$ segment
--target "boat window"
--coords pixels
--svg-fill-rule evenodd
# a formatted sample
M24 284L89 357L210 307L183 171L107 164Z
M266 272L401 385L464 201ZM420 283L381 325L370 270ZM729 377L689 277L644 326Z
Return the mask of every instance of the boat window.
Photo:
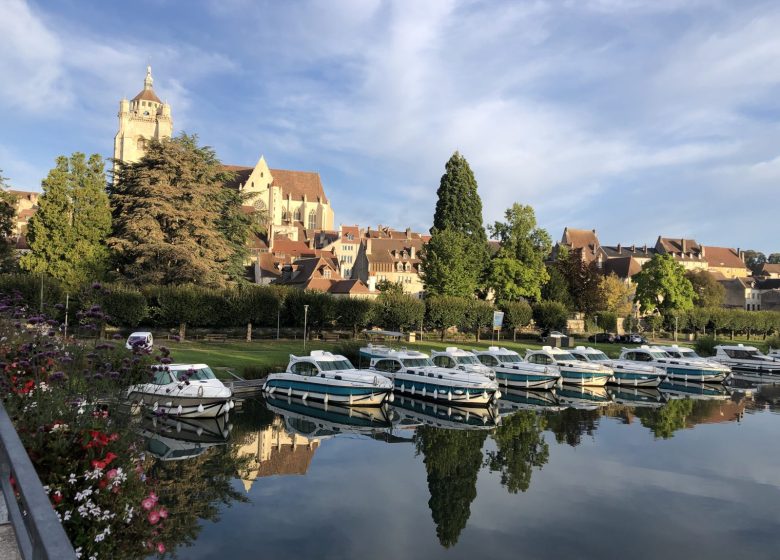
M319 366L322 371L326 371L345 370L354 369L352 365L346 358L343 359L323 361L317 361L317 365Z
M679 357L688 358L700 358L700 357L694 350L690 349L680 349L679 352Z
M728 356L732 358L739 359L754 359L759 357L760 353L755 350L733 349L726 349L725 351Z
M458 364L467 365L479 365L479 361L477 360L476 356L470 355L463 356L457 356L455 359Z
M388 359L383 359L385 360L380 360L376 363L375 367L378 371L394 373L401 369L401 365L396 360Z
M480 362L484 365L491 367L498 366L499 364L498 360L494 356L490 355L479 355L478 358Z
M519 363L523 361L521 357L517 354L513 353L510 354L509 353L505 354L499 354L498 359L503 363Z
M652 361L653 357L648 353L643 352L639 353L636 353L635 356L634 360L639 361Z
M602 352L592 352L588 354L588 357L590 361L606 361L610 359Z
M215 379L217 378L213 371L207 366L203 368L184 370L179 370L171 373L180 381L186 379L197 381Z
M566 352L562 352L560 353L556 353L555 356L555 360L558 361L558 360L565 361L576 361L576 358L571 354Z
M670 358L671 356L665 352L661 351L655 351L649 353L653 360L654 359L659 359Z
M681 352L675 351L671 351L667 350L666 352L672 357L677 358L681 358L683 357Z
M551 363L552 359L548 356L543 354L534 354L528 357L528 361L531 363L540 364L546 365Z
M307 376L312 375L317 375L319 372L317 368L313 363L305 361L301 361L293 364L290 369L294 373Z
M172 381L170 376L170 372L162 370L157 370L155 373L152 383L158 385L166 385L171 383Z
M585 356L581 354L576 353L572 355L579 361L587 362L588 360Z
M436 366L448 368L453 368L456 366L455 362L451 357L444 355L439 355L434 358L433 361Z
M429 358L403 358L402 361L404 366L408 368L413 367L422 367L429 366L433 365Z
M628 352L624 354L623 359L631 361L636 361L636 357L634 352Z

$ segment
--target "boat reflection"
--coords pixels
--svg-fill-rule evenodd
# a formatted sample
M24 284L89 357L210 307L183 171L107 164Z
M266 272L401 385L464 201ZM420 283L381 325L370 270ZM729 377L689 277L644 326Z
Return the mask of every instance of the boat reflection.
M594 410L600 407L605 406L611 402L611 398L608 391L603 387L582 386L576 385L563 384L561 388L557 389L556 393L559 403L567 407L583 410Z
M463 408L430 402L399 395L396 395L392 407L398 415L394 422L394 427L405 428L419 426L427 426L446 429L493 429L499 421L498 410L492 406Z
M728 388L721 384L708 384L692 382L687 382L675 381L677 382L663 381L659 387L659 389L666 399L676 399L687 398L701 400L727 400L730 396L730 392Z
M163 461L173 461L187 459L199 456L212 447L227 444L230 434L231 426L226 415L210 418L186 418L150 415L145 415L141 422L141 434L145 440L146 450L152 455Z
M660 407L664 405L666 401L664 395L657 389L651 388L616 387L618 388L610 388L609 391L614 402L618 404L647 407Z
M502 392L502 396L498 403L499 414L502 416L521 410L548 411L555 411L563 409L558 400L555 390L548 391L534 390L507 389Z

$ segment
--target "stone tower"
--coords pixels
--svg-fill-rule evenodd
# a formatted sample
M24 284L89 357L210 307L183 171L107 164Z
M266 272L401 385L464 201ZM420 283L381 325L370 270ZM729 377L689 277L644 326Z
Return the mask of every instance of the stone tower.
M119 128L115 137L114 148L114 159L129 163L138 161L144 154L148 141L153 138L160 140L167 137L171 137L173 125L170 105L162 102L157 96L152 88L153 82L151 67L147 65L147 70L143 90L131 100L124 99L120 101L119 116Z

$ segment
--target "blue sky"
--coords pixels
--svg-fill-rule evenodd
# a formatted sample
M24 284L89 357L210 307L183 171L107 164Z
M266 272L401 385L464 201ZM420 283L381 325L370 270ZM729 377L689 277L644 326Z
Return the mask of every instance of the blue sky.
M147 62L153 66L157 94L172 104L175 130L198 134L226 163L253 165L262 153L273 167L320 171L339 223L428 229L444 164L456 148L468 158L479 182L486 224L502 217L503 210L516 201L535 206L539 223L558 239L564 226L596 228L603 243L653 243L658 235L691 237L708 244L778 251L778 210L780 175L780 3L774 1L586 0L507 2L458 1L386 2L369 0L264 2L247 0L113 2L78 0L38 1L0 0L0 167L16 189L37 189L57 155L79 151L111 156L118 101L140 91Z

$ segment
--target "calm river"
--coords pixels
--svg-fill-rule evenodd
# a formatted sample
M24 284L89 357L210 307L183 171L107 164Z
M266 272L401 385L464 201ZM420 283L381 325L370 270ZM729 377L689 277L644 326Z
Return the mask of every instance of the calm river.
M181 558L363 559L442 558L682 558L691 559L778 558L780 537L780 385L736 390L713 387L671 387L663 391L581 393L578 389L546 393L511 393L494 412L451 410L401 398L383 414L303 405L299 402L250 400L231 414L228 425L211 421L174 426L161 419L146 426L148 451L158 458L154 472L187 538L174 552Z

